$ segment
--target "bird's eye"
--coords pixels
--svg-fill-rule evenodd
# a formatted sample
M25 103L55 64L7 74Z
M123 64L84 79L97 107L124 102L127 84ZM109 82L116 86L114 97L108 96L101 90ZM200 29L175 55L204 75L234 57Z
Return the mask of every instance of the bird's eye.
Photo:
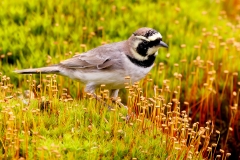
M157 39L154 41L155 44L159 44L161 40L162 39Z
M149 43L145 40L143 40L143 44L146 45Z

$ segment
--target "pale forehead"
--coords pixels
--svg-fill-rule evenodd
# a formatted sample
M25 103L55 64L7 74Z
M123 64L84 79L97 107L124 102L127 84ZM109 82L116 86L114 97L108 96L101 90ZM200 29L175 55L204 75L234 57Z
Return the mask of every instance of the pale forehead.
M149 28L148 28L144 27L146 28L141 28L137 30L137 31L133 33L137 38L149 41L153 41L160 38L161 40L162 36L158 31L157 31L153 29Z
M162 36L159 32L156 33L148 37L149 40L152 41L153 41L160 38L161 40Z
M156 33L146 38L145 36L134 36L136 37L143 40L149 41L153 41L157 39L162 39L162 35L160 33Z

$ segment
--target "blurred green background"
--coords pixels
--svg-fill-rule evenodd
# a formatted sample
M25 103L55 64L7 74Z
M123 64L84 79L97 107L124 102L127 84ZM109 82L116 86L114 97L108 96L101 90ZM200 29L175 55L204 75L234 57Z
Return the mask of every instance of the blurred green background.
M203 58L209 58L208 46L209 38L202 36L202 30L204 29L213 33L217 28L219 35L224 39L233 37L240 31L236 29L232 30L229 19L225 19L226 14L219 17L224 4L220 1L177 1L173 0L161 1L110 1L77 1L73 0L63 1L51 1L45 0L35 1L19 0L21 1L9 0L2 0L0 5L1 9L0 18L0 43L1 65L3 73L7 73L15 68L19 68L38 67L52 63L56 63L63 59L65 54L85 51L104 43L114 42L126 39L137 29L141 27L146 26L153 28L161 32L165 41L170 45L169 51L171 55L169 63L176 63L180 59L187 58L190 60L195 59L198 54ZM206 52L197 53L193 45L198 45L200 40L202 41L202 48ZM160 49L161 53L158 59L164 62L165 56ZM181 49L180 44L186 44L186 49ZM214 61L223 57L216 55ZM240 37L235 37L237 41Z
M239 54L240 50L240 0L234 0L225 1L217 0L158 0L147 1L143 0L122 1L106 0L102 1L94 0L89 1L85 0L80 1L74 0L41 0L37 1L21 0L0 0L0 71L4 74L10 77L16 89L24 79L24 76L19 76L11 71L18 69L45 66L59 62L74 55L106 43L120 41L128 38L137 29L144 26L153 28L159 31L163 35L163 39L169 46L169 50L160 49L155 68L152 70L152 76L154 83L161 86L164 79L173 79L176 72L182 74L181 93L181 103L188 102L192 108L191 112L194 120L199 120L202 125L209 119L213 120L216 124L216 128L220 130L223 136L222 141L222 147L228 148L234 157L238 157L237 153L240 149L239 142L240 138L239 131L239 84L240 58ZM214 91L212 92L206 91L206 83ZM209 96L212 102L204 102L203 99ZM230 107L236 105L237 109L233 111ZM233 128L233 132L228 131L229 126ZM159 62L163 63L164 67L158 66ZM230 137L228 142L225 142L226 136ZM159 76L160 71L165 76ZM233 96L235 92L238 96Z

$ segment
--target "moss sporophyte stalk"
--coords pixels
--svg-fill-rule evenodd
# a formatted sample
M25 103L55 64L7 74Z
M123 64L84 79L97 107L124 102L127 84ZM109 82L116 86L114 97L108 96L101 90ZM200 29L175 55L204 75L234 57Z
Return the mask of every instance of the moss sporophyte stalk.
M82 1L76 2L71 0L65 1L56 0L28 1L24 0L16 1L3 0L0 6L1 11L0 16L0 73L0 158L5 159L175 159L236 159L240 153L237 147L239 122L239 60L240 44L239 39L240 27L238 1L177 1L171 0L150 2L146 1L108 1L104 3L94 0L86 2ZM46 66L58 63L77 54L85 52L100 45L125 40L138 28L145 26L150 27L160 31L169 46L168 50L159 50L154 66L149 75L139 82L134 84L129 77L125 77L125 89L121 90L118 97L115 101L110 98L109 92L104 85L96 92L98 100L90 94L85 93L82 84L67 78L56 75L17 75L13 71L19 69ZM124 108L120 103L129 108Z

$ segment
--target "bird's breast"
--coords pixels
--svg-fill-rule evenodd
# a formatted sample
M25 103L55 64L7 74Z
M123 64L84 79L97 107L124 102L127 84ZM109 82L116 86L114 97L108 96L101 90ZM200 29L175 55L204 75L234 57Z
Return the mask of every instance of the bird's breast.
M138 64L132 62L129 58L126 58L125 63L126 68L127 66L126 75L130 76L132 82L136 82L142 79L143 78L149 73L153 66L153 63L150 65L146 67L140 65L136 65Z

